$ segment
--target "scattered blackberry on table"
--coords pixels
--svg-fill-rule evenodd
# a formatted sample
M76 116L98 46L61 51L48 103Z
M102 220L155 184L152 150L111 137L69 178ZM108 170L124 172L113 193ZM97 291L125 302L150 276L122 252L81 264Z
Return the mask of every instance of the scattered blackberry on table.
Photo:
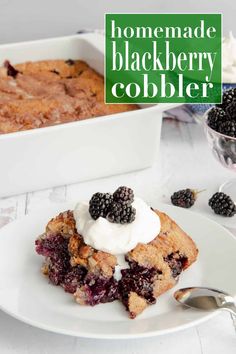
M194 190L188 188L186 189L180 190L174 193L173 194L171 197L171 201L173 205L185 208L189 208L194 205L198 193Z
M134 193L132 189L124 186L120 186L113 194L113 197L114 201L115 201L122 204L131 204L134 200Z
M208 203L215 213L226 217L231 217L235 215L236 213L236 207L233 201L229 196L222 192L217 192L210 198Z
M223 93L222 102L221 104L217 104L217 106L225 110L230 103L234 100L236 99L236 88L232 88L228 90Z
M133 222L135 220L136 210L136 209L131 206L126 204L122 204L114 201L114 202L111 203L110 210L107 215L107 220L113 223L116 223L125 224Z
M110 207L110 205L113 199L112 195L109 193L100 193L98 192L93 195L89 202L89 212L91 216L94 220L99 219L97 218L102 217L106 218L108 212Z
M233 102L232 100L232 103L229 104L226 109L226 112L229 117L235 121L236 121L236 98Z
M227 117L226 113L222 108L218 107L214 107L209 111L208 116L208 118L207 122L210 127L214 130L219 131L219 126L221 123L221 122L225 121Z
M222 134L232 137L236 137L236 121L231 120L227 120L219 124L219 129L218 131Z

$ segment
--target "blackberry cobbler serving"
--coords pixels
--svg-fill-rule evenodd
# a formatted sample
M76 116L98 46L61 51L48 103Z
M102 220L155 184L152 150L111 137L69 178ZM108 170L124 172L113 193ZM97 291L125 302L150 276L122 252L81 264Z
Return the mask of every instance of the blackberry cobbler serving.
M197 258L198 251L194 242L169 216L158 210L153 210L142 199L135 197L132 189L122 186L113 193L95 193L89 201L78 203L73 211L69 210L61 213L47 223L45 232L36 239L36 252L46 258L41 271L49 278L52 284L61 286L67 292L72 294L78 304L91 306L117 300L122 302L129 314L130 318L134 318L150 305L155 303L157 297L175 285L182 271L189 267Z

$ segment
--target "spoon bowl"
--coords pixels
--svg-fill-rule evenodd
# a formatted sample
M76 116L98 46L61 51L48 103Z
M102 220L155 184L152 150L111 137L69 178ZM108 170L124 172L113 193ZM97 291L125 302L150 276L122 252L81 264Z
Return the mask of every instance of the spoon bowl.
M202 287L187 287L189 288L178 289L174 294L175 299L180 303L185 306L196 309L210 311L221 309L226 310L236 315L236 308L234 298L227 293L219 290L210 288Z

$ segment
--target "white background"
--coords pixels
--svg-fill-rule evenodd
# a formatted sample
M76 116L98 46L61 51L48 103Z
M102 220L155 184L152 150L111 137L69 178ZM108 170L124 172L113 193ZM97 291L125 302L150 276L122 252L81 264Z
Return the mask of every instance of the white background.
M0 43L12 42L75 33L78 29L85 28L103 28L103 14L107 12L130 12L179 13L187 13L191 12L202 13L222 13L224 16L224 29L225 33L232 29L236 34L236 23L235 19L236 7L236 0L66 0L0 0Z

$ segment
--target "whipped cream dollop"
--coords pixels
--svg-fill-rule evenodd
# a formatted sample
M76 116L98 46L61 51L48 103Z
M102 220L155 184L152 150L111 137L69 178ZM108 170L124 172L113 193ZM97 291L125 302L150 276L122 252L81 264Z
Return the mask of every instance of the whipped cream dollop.
M129 224L119 224L110 222L104 218L100 217L96 220L93 220L89 212L89 202L82 202L77 204L74 211L74 217L76 221L76 226L78 233L82 235L86 244L87 244L98 250L110 253L114 255L119 255L124 254L130 251L139 243L147 243L151 241L159 234L161 226L160 225L160 220L157 214L140 198L136 198L132 204L132 205L136 210L135 220Z
M223 80L224 83L236 83L236 40L233 35L231 31L228 37L223 38L222 47L223 59L222 57Z

